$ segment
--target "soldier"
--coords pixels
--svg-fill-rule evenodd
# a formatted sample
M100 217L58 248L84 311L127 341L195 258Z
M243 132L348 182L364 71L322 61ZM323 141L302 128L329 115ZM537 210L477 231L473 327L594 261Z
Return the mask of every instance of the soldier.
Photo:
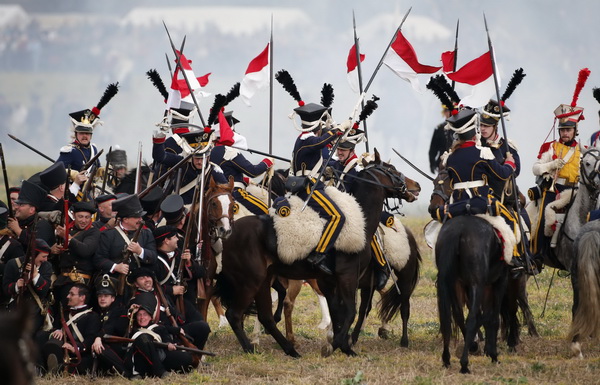
M96 355L99 360L99 368L101 372L109 372L111 369L121 376L125 371L125 348L123 344L103 342L102 337L106 335L117 336L121 337L126 335L128 327L128 317L126 308L116 301L117 280L105 274L97 279L95 285L98 307L96 310L99 315L101 324L100 331L92 346L92 350Z
M176 349L173 336L183 331L173 326L168 326L157 323L152 316L152 309L145 305L135 306L136 311L134 315L135 319L132 338L134 341L127 355L127 377L131 379L138 379L143 377L152 376L162 378L166 378L170 375L169 371L189 372L193 366L193 359L190 353ZM168 344L166 349L155 346L153 342L160 342Z
M359 160L355 152L355 146L364 140L364 131L357 129L352 129L346 139L338 144L337 151L336 149L337 160L333 160L330 165L333 169L334 179L337 180L335 186L342 191L350 193L354 178L358 173L356 169Z
M5 270L2 284L4 293L11 298L8 308L13 310L18 306L22 306L26 303L34 305L35 309L34 326L32 330L36 332L44 327L51 327L52 322L49 318L47 319L50 298L49 298L52 272L52 268L48 261L48 256L50 252L50 248L46 242L40 239L35 239L34 250L27 252L31 253L32 260L27 263L25 254L10 260L7 264ZM16 299L20 296L20 300Z
M18 198L15 202L15 218L8 218L8 228L15 234L16 238L21 244L26 251L31 232L35 230L37 238L43 239L48 244L56 244L55 239L54 230L51 223L44 219L37 220L37 215L47 195L47 191L36 184L25 179L22 183Z
M67 230L64 226L57 226L56 231L58 238L61 239L61 244L56 244L52 246L52 254L59 255L59 271L58 276L53 286L57 302L60 301L64 307L67 301L67 294L72 286L76 283L82 283L89 286L91 283L92 275L94 271L93 262L93 257L98 247L100 236L100 230L92 225L92 215L97 211L91 202L77 202L71 208L74 218L72 223Z
M68 145L61 148L58 160L64 163L65 168L83 172L82 168L88 161L96 155L98 151L95 145L91 143L92 134L94 129L98 124L103 124L100 120L100 111L112 98L118 91L118 83L108 86L96 107L71 113L69 114L74 132L74 141ZM96 165L100 168L100 161L97 159Z
M93 222L93 226L99 229L103 230L114 227L115 223L115 218L116 212L112 210L112 202L118 198L113 194L105 194L95 198L95 201L97 209L97 213L95 221Z
M143 220L146 227L152 231L156 228L162 217L160 209L160 204L163 199L163 191L160 187L156 186L152 189L142 198L140 200L142 207L146 213L143 217Z
M44 188L48 191L47 197L39 211L64 211L64 203L65 192L68 187L67 184L67 172L62 162L57 162L46 169L39 174L40 180ZM67 193L67 201L75 201L75 196ZM76 195L77 191L75 191L75 195Z
M327 145L337 139L342 132L338 130L329 130L323 134L323 118L328 109L313 102L294 109L295 113L299 115L302 121L300 130L302 134L297 138L294 146L291 171L294 176L301 177L307 177L307 184L296 194L303 200L308 199L312 186L316 184L314 192L308 201L308 205L327 221L320 239L316 248L307 258L308 262L326 274L332 274L332 270L328 265L331 250L345 221L345 216L337 206L327 195L324 190L325 186L321 180L315 180L323 164L323 152Z
M254 179L269 170L273 165L273 159L266 158L256 165L249 162L240 151L234 148L226 146L216 146L211 152L210 160L222 169L225 177L233 176L234 180L234 188L232 194L235 200L255 215L268 214L268 209L266 205L263 201L246 191L246 184L244 181L244 175ZM225 118L232 129L235 129L235 124L240 122L233 115L232 110L224 113ZM241 135L235 133L239 139Z
M69 309L61 315L60 324L55 321L55 330L50 334L50 338L41 348L44 363L48 372L56 374L66 365L66 370L71 373L85 374L91 370L93 361L92 352L92 345L100 330L100 318L88 304L90 296L90 292L86 285L77 282L70 290L67 296Z
M591 135L590 142L590 147L595 147L600 148L600 130L595 132ZM600 103L600 88L594 88L593 91L593 95L596 100ZM600 119L600 109L598 113Z
M10 187L9 190L10 204L12 205L13 213L15 210L15 202L18 198L18 197L20 190L20 186L13 186L15 187Z
M181 188L179 192L183 199L186 205L191 204L195 187L197 183L197 179L202 170L202 164L205 163L204 175L207 180L211 177L219 184L226 184L228 183L220 167L209 161L208 156L213 144L212 131L210 132L190 132L186 134L182 134L184 141L184 149L182 153L189 154L199 147L202 149L194 153L189 163L186 163L182 168ZM176 155L165 150L165 133L162 131L155 131L153 139L153 158L155 163L159 163L165 165L170 168L183 159L183 155ZM209 183L205 183L205 188L208 188Z
M152 232L146 228L141 228L137 242L132 239L139 228L143 226L142 219L144 213L137 195L128 195L113 201L112 209L116 211L117 225L113 228L101 232L99 245L94 257L94 268L101 273L117 278L121 275L125 276L138 265L152 268L156 262L156 248ZM124 295L125 301L129 298L127 291L117 293L119 297ZM133 256L132 260L124 260L124 256L130 252Z
M106 181L107 191L114 191L116 187L120 184L121 180L126 176L127 172L127 156L125 150L122 150L117 144L106 156L106 164L110 169L106 170L107 174L105 177Z
M8 220L8 208L4 202L0 201L0 283L2 280L6 264L13 259L24 255L23 247L14 237L13 231L7 228ZM8 302L9 297L4 294L4 289L0 295L0 307Z
M139 305L151 310L150 313L154 321L166 325L179 327L183 329L186 335L189 335L195 346L199 349L203 349L209 336L210 330L209 324L199 318L186 319L184 314L178 312L173 303L165 295L164 302L156 288L157 283L156 277L153 271L145 268L142 268L135 271L128 277L135 287L135 291L130 303Z
M452 116L452 110L444 104L442 104L442 109L441 114L444 120L442 123L438 124L434 130L431 141L429 151L430 170L435 175L438 170L442 155L451 147L453 140L451 131L445 129L446 125L446 120Z

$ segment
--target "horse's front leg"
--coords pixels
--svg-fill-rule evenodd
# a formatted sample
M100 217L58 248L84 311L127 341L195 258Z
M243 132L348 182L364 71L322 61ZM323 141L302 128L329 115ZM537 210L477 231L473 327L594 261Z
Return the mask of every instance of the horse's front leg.
M356 354L351 348L349 335L349 331L356 317L356 283L359 277L354 277L354 280L342 276L338 278L337 292L340 303L341 317L340 321L341 321L339 332L334 335L333 347L339 347L341 351L350 356L355 356Z

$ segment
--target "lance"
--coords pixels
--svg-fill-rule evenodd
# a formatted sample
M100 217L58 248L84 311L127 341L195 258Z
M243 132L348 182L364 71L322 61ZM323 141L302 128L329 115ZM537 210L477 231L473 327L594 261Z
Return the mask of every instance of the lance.
M269 143L268 152L272 154L273 121L273 90L274 88L273 83L274 77L273 54L273 15L271 15L271 29L269 47L269 73L270 71L269 80L270 95L269 108ZM272 168L268 174L268 191L267 206L270 207L271 205L271 184Z
M290 159L285 158L280 156L274 155L270 153L264 152L258 150L233 146L227 146L235 149L257 154L270 157L286 162L290 163ZM172 128L187 127L191 127L196 128L203 131L203 127L200 126L192 123L179 123L171 125Z
M393 148L391 149L403 160L410 166L415 170L425 177L431 181L434 181L434 178L433 178L420 169L397 151Z
M141 176L142 156L142 143L141 140L138 144L138 154L137 165L134 190L136 194L140 192L141 184Z
M112 146L110 146L109 149L107 156L107 162L104 175L102 184L101 191L105 191L107 181L110 168L111 156L112 150Z
M55 163L55 160L38 150L26 143L21 140L10 134L8 134L9 137L29 149L53 163Z
M192 152L186 156L177 163L158 178L147 187L138 194L137 194L140 199L146 195L152 189L156 186L163 182L182 166L186 162L201 148L199 147Z
M185 44L185 35L184 37L181 48L178 53L175 47L165 22L163 20L163 24L166 30L172 48L176 58L177 67L178 67L184 78L187 86L190 92L190 94L197 109L198 114L203 126L207 127L203 117L195 94L193 89L191 88L189 80L185 71L182 66L181 61L181 55L183 52L183 48Z
M503 106L501 102L499 86L496 63L493 47L490 36L485 13L483 15L489 50L493 73L493 77L495 88L496 97L498 101L500 120L504 138L503 149L507 155L509 154L508 139L505 121L504 118ZM515 213L523 243L526 235L521 222L520 213L520 203L518 197L518 191L516 183L516 177L513 172L510 178L515 199L516 208ZM528 248L524 247L524 255L528 271L532 271L532 263Z
M171 64L167 53L165 53L165 57L167 62L168 69L169 69L171 80L173 76L173 74Z
M459 24L459 18L457 21L455 39L454 53L453 72L455 72L457 68L457 64L458 44ZM451 85L453 90L455 87L455 82L453 79ZM447 106L450 107L452 106Z
M357 63L357 68L359 87L360 94L364 93L363 92L362 73L360 55L359 40L357 36L354 9L352 13L353 19L353 29L354 37L355 51ZM363 128L366 141L365 140L366 152L369 152L369 145L367 131L367 125L366 120L363 123ZM364 108L364 98L361 102L361 108L365 109Z
M401 29L404 23L412 8L411 6L404 16L400 24L394 34L383 54L381 58L363 91L363 93L366 93L375 77L382 65L385 57L389 49L395 40L396 37L398 33Z
M10 190L6 167L4 154L1 142L0 144L0 158L2 165L2 169L4 182L7 198L7 202L8 214L10 218L14 218L14 215L12 207L12 201L11 203L9 188Z

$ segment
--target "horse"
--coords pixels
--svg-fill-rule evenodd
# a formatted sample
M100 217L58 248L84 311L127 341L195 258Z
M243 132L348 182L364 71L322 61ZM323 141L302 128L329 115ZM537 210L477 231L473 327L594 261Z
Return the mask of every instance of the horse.
M259 319L266 331L274 337L286 354L295 357L301 357L293 345L279 331L273 318L271 303L270 288L273 276L277 275L294 279L317 278L319 287L326 297L332 320L334 337L331 345L322 351L322 355L328 355L338 348L347 355L357 354L351 349L348 337L349 329L356 315L355 294L360 276L370 262L371 256L369 242L364 242L360 251L355 253L346 253L335 250L335 272L331 277L313 268L303 260L285 265L278 257L272 218L265 216L248 216L237 221L232 235L225 241L223 253L223 268L217 279L217 291L227 308L226 315L232 328L245 352L254 352L255 348L246 335L242 325L243 315L252 302L255 302ZM384 200L391 197L401 197L410 202L417 198L408 189L421 190L417 183L405 177L392 166L380 160L379 153L375 151L374 160L364 163L365 168L360 172L351 192L361 207L366 219L365 232L368 240L372 237L378 224Z
M572 322L568 338L571 342L571 350L578 358L583 358L580 340L589 336L596 337L600 329L599 319L600 311L600 266L598 258L598 251L600 247L600 223L596 220L584 224L589 212L597 208L598 198L600 191L600 150L592 147L583 153L580 165L580 179L578 191L566 215L557 243L555 254L558 260L571 274L571 280L573 292Z
M506 290L508 279L508 266L502 259L503 255L502 246L493 227L484 219L478 216L468 216L464 215L447 220L440 230L435 247L435 259L438 270L437 285L438 308L443 344L442 362L447 369L450 365L450 357L449 346L454 326L459 326L464 338L464 346L461 358L461 373L470 373L468 355L479 328L483 325L485 332L485 346L484 351L494 363L498 362L497 339L500 321L500 308ZM463 309L467 301L468 314L465 325Z
M539 337L535 324L534 318L528 300L527 287L528 275L520 274L518 275L510 275L507 288L507 293L505 297L501 312L503 335L511 351L515 351L520 341L520 327L519 320L517 316L518 309L521 309L524 322L527 326L529 335L533 337ZM433 182L433 190L430 199L428 210L432 216L437 207L443 207L449 200L452 191L448 172L442 164L437 175ZM476 346L472 348L476 351Z
M34 383L36 373L34 365L36 352L35 345L31 337L34 328L32 313L36 310L29 306L20 306L17 311L11 312L4 311L0 312L0 344L3 352L0 358L0 377L3 383L9 385L28 385Z

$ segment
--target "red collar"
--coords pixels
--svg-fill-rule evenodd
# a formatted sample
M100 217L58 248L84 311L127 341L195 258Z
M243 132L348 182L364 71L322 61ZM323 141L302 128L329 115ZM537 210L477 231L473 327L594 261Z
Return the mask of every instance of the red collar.
M357 156L355 152L351 157L348 158L344 164L345 166L349 164L353 159L357 159Z
M476 145L476 142L471 140L470 140L463 143L459 146L459 148L463 148L472 147Z

